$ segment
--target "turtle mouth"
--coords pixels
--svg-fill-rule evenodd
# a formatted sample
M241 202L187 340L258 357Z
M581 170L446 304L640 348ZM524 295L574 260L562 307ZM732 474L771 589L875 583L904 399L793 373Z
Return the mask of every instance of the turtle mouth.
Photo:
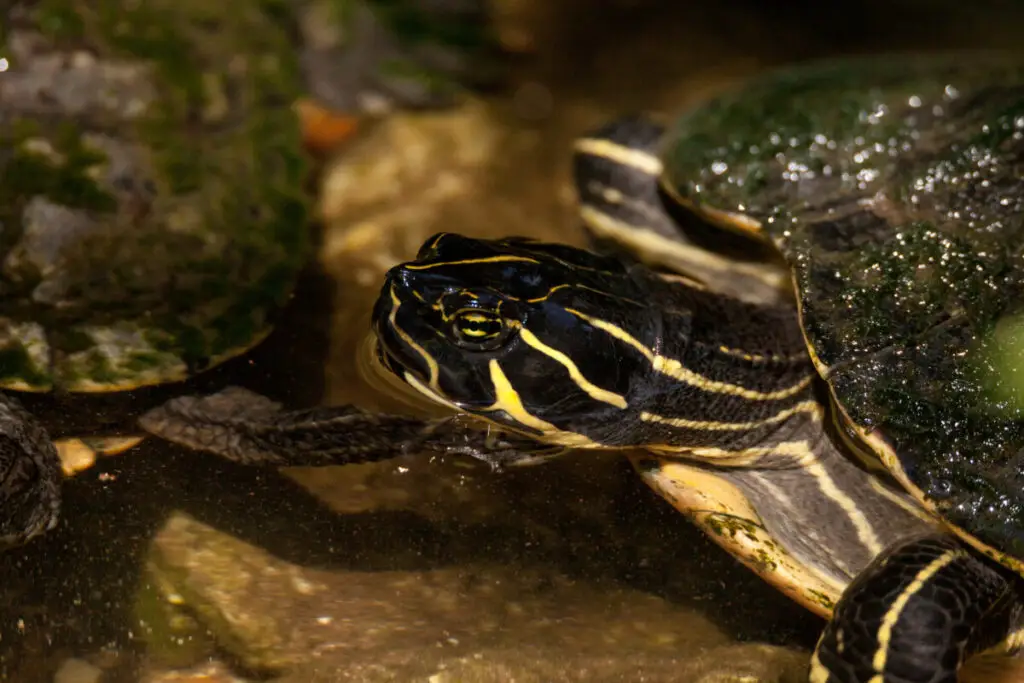
M422 341L434 337L434 322L437 312L430 307L421 293L407 281L403 266L397 266L389 271L373 311L372 318L377 358L381 367L406 383L429 385L436 393L439 372L437 360Z
M360 348L357 359L357 372L365 383L376 388L416 413L444 415L450 414L450 406L431 395L426 394L414 384L424 385L424 380L416 376L415 372L406 368L402 361L387 349L375 333L371 332L366 335Z

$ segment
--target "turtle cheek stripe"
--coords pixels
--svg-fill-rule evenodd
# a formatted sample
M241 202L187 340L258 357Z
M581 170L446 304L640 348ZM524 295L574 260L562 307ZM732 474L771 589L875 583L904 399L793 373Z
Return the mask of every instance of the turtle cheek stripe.
M628 407L627 399L623 395L601 388L583 376L578 367L570 357L562 352L544 343L528 329L523 328L521 332L521 337L525 343L538 352L550 358L564 367L570 378L578 387L595 401L602 402L622 410Z
M378 331L381 341L398 362L402 360L398 355L396 346L405 349L422 361L427 386L437 394L441 394L438 383L439 379L439 370L436 359L406 331L398 323L397 318L402 304L393 283L388 292L391 307L386 319L387 323L383 330ZM401 342L397 346L395 341Z

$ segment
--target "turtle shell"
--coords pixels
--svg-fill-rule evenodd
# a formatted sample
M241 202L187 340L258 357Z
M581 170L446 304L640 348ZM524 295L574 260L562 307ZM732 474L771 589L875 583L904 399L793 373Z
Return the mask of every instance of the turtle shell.
M664 150L663 187L679 202L718 224L759 235L773 242L791 264L806 338L815 363L831 389L845 430L870 444L900 481L969 540L1020 571L1024 553L1024 295L1024 66L1004 56L890 56L823 63L777 72L725 95L679 118Z
M0 36L0 282L0 388L28 391L114 391L182 379L250 347L264 336L289 295L307 255L302 154L298 121L290 106L301 87L293 48L278 16L255 2L236 12L224 12L204 3L158 0L126 6L118 0L87 3L59 0L45 3L15 2L0 18L10 28Z

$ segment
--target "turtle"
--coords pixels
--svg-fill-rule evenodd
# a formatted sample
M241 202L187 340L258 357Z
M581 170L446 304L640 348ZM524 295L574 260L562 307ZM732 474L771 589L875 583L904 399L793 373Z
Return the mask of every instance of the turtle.
M147 3L127 11L118 3L105 0L84 9L76 3L10 3L0 15L0 186L0 525L0 548L23 544L57 524L62 477L85 467L97 455L123 451L140 441L133 420L145 407L167 398L152 387L169 388L253 347L266 336L289 299L310 254L304 183L307 175L299 121L289 106L300 87L294 50L275 15L255 6L223 23L191 3Z
M483 239L443 232L426 241L414 259L388 270L372 316L373 349L386 377L455 417L417 417L371 413L352 405L293 410L244 389L174 399L141 417L141 427L154 434L246 464L315 465L377 460L416 450L464 453L503 467L555 457L567 449L623 450L644 481L751 569L827 622L809 664L812 683L954 683L995 664L1021 675L1024 539L1024 406L1020 394L1024 268L1024 65L1010 56L970 53L857 57L790 66L756 77L682 113L666 126L649 115L626 116L578 139L574 149L574 178L589 248L523 238Z

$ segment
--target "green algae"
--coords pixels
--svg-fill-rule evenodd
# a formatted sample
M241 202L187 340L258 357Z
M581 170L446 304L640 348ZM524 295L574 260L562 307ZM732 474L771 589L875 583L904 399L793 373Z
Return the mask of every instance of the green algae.
M0 222L15 227L0 238L3 255L16 252L24 235L20 214L33 196L76 211L93 227L75 237L74 248L60 258L57 276L22 258L15 271L0 274L0 286L8 297L0 312L13 320L41 322L53 347L53 383L67 389L123 388L181 378L182 368L190 372L232 356L260 340L290 297L295 279L310 253L303 186L307 171L298 122L290 106L302 89L292 38L291 7L282 0L254 0L222 6L207 2L39 0L31 7L29 30L39 31L55 53L84 51L101 63L142 65L142 77L153 94L141 114L109 110L44 117L18 112L19 103L5 104L0 116L11 123L0 136L0 186ZM150 172L145 193L117 193L103 178L110 164L103 150L87 142L88 135L100 135L130 149ZM12 333L0 369L0 384L47 388L51 381L32 373ZM46 279L60 281L61 306L48 306L35 294ZM100 349L95 331L108 336L126 336L138 342Z

